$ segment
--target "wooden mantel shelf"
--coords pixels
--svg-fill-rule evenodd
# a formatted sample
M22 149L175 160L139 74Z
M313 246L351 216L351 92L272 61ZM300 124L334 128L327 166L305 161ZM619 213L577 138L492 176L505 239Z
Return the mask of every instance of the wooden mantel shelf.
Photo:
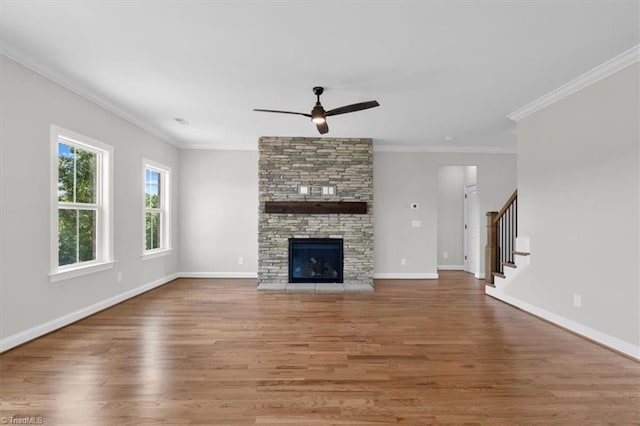
M349 201L333 202L305 201L267 201L265 204L265 213L284 213L307 214L367 214L367 202L347 202Z

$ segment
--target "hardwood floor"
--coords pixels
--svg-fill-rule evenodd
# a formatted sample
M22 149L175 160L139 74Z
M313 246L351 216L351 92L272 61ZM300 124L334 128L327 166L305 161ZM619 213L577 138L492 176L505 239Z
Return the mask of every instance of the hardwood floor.
M254 280L180 279L1 355L0 417L42 416L46 425L146 425L161 424L358 425L451 423L490 424L640 424L640 364L632 361L484 295L480 282L461 272L441 271L440 281L378 281L374 294L291 294L257 293Z

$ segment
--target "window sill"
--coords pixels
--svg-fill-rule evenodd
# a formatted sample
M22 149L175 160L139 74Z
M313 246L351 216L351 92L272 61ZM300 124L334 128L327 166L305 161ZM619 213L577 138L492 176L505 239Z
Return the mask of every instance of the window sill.
M110 269L114 268L115 261L106 261L108 262L93 263L89 265L56 271L49 274L50 280L52 282L56 282L86 275L93 273Z
M142 260L148 260L160 257L166 256L172 254L174 250L170 248L168 249L163 249L155 250L143 253L142 258Z

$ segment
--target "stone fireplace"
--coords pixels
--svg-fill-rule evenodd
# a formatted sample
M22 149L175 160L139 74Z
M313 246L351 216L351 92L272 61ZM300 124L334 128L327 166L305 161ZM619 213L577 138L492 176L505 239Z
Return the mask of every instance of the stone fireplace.
M357 139L281 137L262 137L259 141L259 234L258 289L277 291L373 291L373 228L372 211L373 189L373 152L371 139ZM330 245L339 242L341 260L336 260L330 252ZM299 247L298 258L290 250ZM322 241L329 245L313 246Z

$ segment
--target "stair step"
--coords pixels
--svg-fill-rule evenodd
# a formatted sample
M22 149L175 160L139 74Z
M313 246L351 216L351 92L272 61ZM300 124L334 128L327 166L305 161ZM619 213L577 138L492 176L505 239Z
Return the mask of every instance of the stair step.
M497 272L493 272L492 275L495 277L503 278L504 280L505 276L505 275L501 273Z
M495 285L492 283L490 283L486 282L485 285L490 287L495 288Z
M517 268L517 265L515 263L509 262L503 262L502 265L510 268Z
M529 252L513 251L513 254L516 255L525 256L529 256L530 254Z

